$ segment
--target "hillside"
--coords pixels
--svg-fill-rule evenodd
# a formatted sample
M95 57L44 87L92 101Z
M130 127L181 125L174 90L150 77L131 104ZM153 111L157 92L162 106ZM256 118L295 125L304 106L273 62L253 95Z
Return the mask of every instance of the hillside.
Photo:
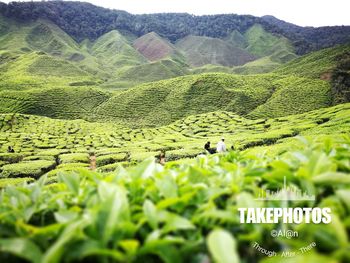
M225 41L218 39L206 37L194 36L189 36L185 38L180 40L176 43L176 47L184 53L187 62L193 67L197 67L209 64L227 66L229 67L237 65L242 65L246 63L255 59L255 57L244 50L236 47Z
M215 73L181 77L138 86L118 94L102 104L96 113L108 119L122 119L130 125L143 126L157 126L166 124L189 115L220 110L230 111L243 116L275 117L298 113L329 106L331 102L331 89L327 82L320 80L315 80L293 76L263 75L241 76ZM270 111L262 110L268 105L272 105Z
M3 63L0 64L0 90L23 90L35 88L65 87L74 86L96 86L102 82L100 78L87 71L86 71L73 62L72 62L56 57L49 56L42 52L35 52L20 54L6 51L0 52L0 57Z
M62 21L49 20L50 15L44 19L37 13L38 18L28 19L19 19L16 12L9 14L10 10L17 10L18 6L24 7L21 15L27 14L28 10L42 8L41 12L45 13L46 7L53 12L61 9L63 18L66 7L72 5L72 9L85 6L87 10L95 10L97 18L101 10L106 11L105 18L120 11L109 11L81 3L55 2L39 3L35 2L27 8L26 3L14 3L6 6L5 10L0 17L1 30L0 35L0 43L2 47L0 54L2 60L0 76L1 81L0 89L21 90L37 88L51 88L76 86L102 88L108 90L119 90L126 89L145 83L191 74L210 72L221 72L239 74L256 74L267 73L279 68L276 74L293 74L298 69L291 64L289 69L287 65L285 71L278 67L296 59L297 46L293 40L271 30L257 18L241 16L220 16L213 22L211 17L193 17L205 23L219 23L223 19L229 19L227 23L237 24L239 19L250 22L235 28L228 27L227 34L211 35L204 32L185 35L175 38L167 36L166 31L158 35L159 29L144 34L122 27L115 30L112 23L108 32L94 37L87 36L82 40L77 41L74 35L66 27L61 25ZM184 14L159 14L154 21L160 21L168 16L172 20L180 17L184 19L188 16ZM134 16L123 12L118 23L123 24ZM148 22L149 16L142 16L142 22L146 26ZM47 65L48 70L43 71L43 65ZM86 15L83 10L81 19ZM328 59L327 53L323 61ZM337 101L343 101L340 97Z
M150 61L155 61L167 58L168 57L179 57L181 56L173 45L166 40L161 38L160 36L153 32L151 32L135 40L133 44L134 48Z
M141 83L174 77L186 74L186 67L181 56L176 51L171 58L180 62L167 61L152 63L133 47L128 37L114 30L102 36L93 42L86 40L79 44L59 28L50 22L43 20L28 23L18 22L12 19L5 18L0 15L1 24L8 29L0 33L0 41L2 48L0 54L1 60L0 85L1 89L19 90L37 88L44 88L78 86L98 86L102 84L109 89L115 89L132 86ZM139 75L136 80L133 72L140 71Z
M94 112L98 106L112 96L112 94L98 89L81 87L70 87L68 88L58 88L36 89L24 91L0 91L0 112L5 113L22 113L45 116L56 118L69 119L88 119L94 117Z
M139 66L127 67L119 71L117 75L117 80L122 81L136 83L140 84L140 83L157 81L164 79L168 79L188 74L187 68L183 66L183 64L178 63L171 59L162 59L164 60L157 61Z
M349 60L350 54L350 45L343 45L330 48L326 49L315 52L296 59L278 68L274 72L278 74L293 74L306 77L315 78L323 78L327 79L326 74L331 72L340 64L342 60Z
M29 90L25 92L17 91L10 92L6 91L0 92L0 112L8 113L13 112L41 115L58 118L82 118L92 120L104 119L124 122L131 126L156 126L163 125L190 115L220 110L230 111L243 116L260 117L276 117L299 113L328 106L332 101L331 86L325 81L293 76L282 76L270 74L262 75L242 76L234 75L213 73L181 77L137 86L126 91L120 92L115 95L92 88L56 88L45 90Z
M94 40L85 39L80 44L54 23L46 19L35 19L28 22L0 15L1 33L0 70L0 112L7 113L16 112L26 114L35 114L58 118L82 118L88 120L107 120L127 123L131 126L158 126L167 124L190 115L220 110L228 111L251 118L268 118L300 113L349 101L348 45L317 51L296 59L295 48L290 40L280 35L269 32L262 24L256 23L246 26L245 30L234 29L225 37L213 37L189 35L181 38L174 44L164 37L153 32L140 36L124 29L120 31L112 30ZM243 75L215 74L191 75L206 72L216 72L233 73ZM52 6L61 6L60 2L50 2ZM82 105L88 99L88 106ZM13 6L23 4L14 2ZM167 15L158 15L162 18ZM33 9L37 3L33 3Z
M129 66L118 61L113 77L99 79L83 69L78 62L64 60L59 56L51 56L41 52L17 53L3 50L0 54L4 63L0 64L1 72L0 112L5 113L16 112L26 114L35 114L58 118L82 118L88 120L107 120L127 123L131 126L158 126L167 124L190 115L220 110L228 111L251 118L264 118L277 117L300 113L349 101L349 75L348 60L349 46L341 46L316 52L292 61L275 70L273 74L243 75L215 74L186 75L208 71L246 74L273 70L279 63L271 61L271 55L235 68L209 65L189 71L183 63L168 59L151 62L142 62L137 66ZM132 51L129 58L144 58L132 48L127 39L115 31L104 39L117 46L121 42L123 51ZM103 53L104 42L102 38L95 47L106 60L113 58ZM105 89L127 88L135 87L115 94L100 90ZM80 48L84 51L93 49L94 43L86 43ZM83 103L87 98L89 107L85 111ZM144 85L139 85L143 82L151 82ZM172 79L180 75L186 76ZM149 81L167 80L156 82Z
M117 31L114 30L102 36L94 42L90 50L93 55L98 58L106 64L114 66L116 68L120 68L124 66L133 66L146 63L148 59L146 59L130 45L126 38Z
M261 25L255 24L243 35L236 30L231 33L224 41L219 39L195 36L189 36L178 41L176 45L185 55L188 63L195 67L200 67L194 69L193 72L201 73L206 72L221 72L241 74L254 74L267 73L292 60L297 58L293 45L289 40L283 37L279 37L272 34L263 29ZM224 68L217 66L223 66Z
M312 28L310 27L301 27L287 23L270 16L266 16L261 18L247 15L237 15L233 14L225 15L203 16L193 16L189 14L165 14L133 15L123 11L111 10L95 6L87 3L64 1L48 1L46 2L21 2L11 3L7 5L2 3L0 8L1 14L7 17L19 19L23 21L31 21L39 18L43 18L51 20L76 40L79 42L87 38L93 41L114 29L120 31L124 31L139 37L150 32L154 32L174 43L178 40L188 35L194 35L225 39L236 29L242 35L255 24L259 24L267 31L272 34L282 35L291 41L296 48L297 54L301 55L316 50L333 46L337 44L344 44L350 41L350 26ZM78 17L73 14L79 13Z
M264 28L260 25L256 24L250 28L245 32L244 36L248 45L245 49L250 52L256 56L261 57L267 56L278 53L282 51L286 51L292 53L293 53L293 47L291 43L285 38L278 37L264 30Z

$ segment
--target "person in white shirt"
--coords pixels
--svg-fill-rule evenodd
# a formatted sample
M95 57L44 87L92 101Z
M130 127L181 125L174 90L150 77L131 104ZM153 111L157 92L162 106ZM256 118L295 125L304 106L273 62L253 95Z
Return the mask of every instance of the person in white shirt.
M226 140L223 138L222 137L221 141L218 142L217 147L217 152L220 153L226 152L226 146L224 141Z

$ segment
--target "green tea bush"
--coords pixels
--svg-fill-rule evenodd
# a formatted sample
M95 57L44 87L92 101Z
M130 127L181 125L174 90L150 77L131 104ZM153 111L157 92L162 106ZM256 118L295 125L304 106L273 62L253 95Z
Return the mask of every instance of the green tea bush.
M182 149L179 150L175 150L166 152L166 158L168 161L172 161L182 159L189 158L193 158L201 154L205 154L204 148L203 150L193 149L186 150Z
M97 171L103 173L107 173L112 172L116 170L121 166L125 168L133 165L131 162L117 162L119 163L114 163L102 166L97 168Z
M125 161L127 157L127 155L122 153L120 154L116 154L106 155L100 156L96 158L96 164L98 167L103 166L110 164L112 164L118 162Z
M59 159L61 163L88 163L89 161L89 155L86 153L72 153L70 154L65 154L59 155Z
M89 167L89 164L85 163L64 163L59 165L55 168L60 169L65 169L70 170L82 167Z
M16 163L20 161L24 158L24 155L19 153L0 153L0 161L3 161L9 163Z
M55 157L53 156L48 156L32 155L34 156L29 156L24 158L23 161L33 161L40 160L55 161Z
M22 177L29 177L38 178L42 175L51 170L56 166L56 163L52 161L38 160L36 161L29 161L12 164L5 165L0 168L1 174L0 172L0 177L2 178L6 178L11 177L9 178Z
M35 181L35 179L33 178L1 178L0 181L0 189L3 188L11 186L27 184L25 183L31 183Z

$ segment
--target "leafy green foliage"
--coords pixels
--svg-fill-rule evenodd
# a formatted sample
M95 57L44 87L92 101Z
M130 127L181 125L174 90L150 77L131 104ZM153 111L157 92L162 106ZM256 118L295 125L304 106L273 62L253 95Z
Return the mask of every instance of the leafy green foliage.
M56 166L55 162L50 161L38 160L39 161L24 162L13 164L8 164L1 167L1 176L2 178L13 177L29 177L38 178L42 175L51 170Z
M239 258L237 254L235 241L230 234L231 233L221 230L215 230L210 233L210 234L207 241L208 243L209 249L215 261L215 262L222 263L237 263L239 262Z

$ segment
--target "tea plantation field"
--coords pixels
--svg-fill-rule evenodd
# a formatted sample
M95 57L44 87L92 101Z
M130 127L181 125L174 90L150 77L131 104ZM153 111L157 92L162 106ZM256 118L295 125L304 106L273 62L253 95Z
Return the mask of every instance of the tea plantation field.
M16 114L0 114L0 176L0 185L4 186L9 184L36 179L45 174L54 181L58 172L75 169L79 167L96 169L102 172L114 171L120 162L125 167L139 162L147 158L159 155L159 151L166 151L168 161L187 158L191 158L203 153L203 146L207 141L211 141L213 148L223 135L228 147L232 146L236 149L243 150L250 148L255 151L267 151L272 154L287 149L295 140L296 135L313 138L327 136L335 138L339 135L348 133L350 126L350 104L343 104L337 106L281 118L249 120L229 112L221 111L195 115L177 121L169 125L157 128L131 129L118 124L106 123L93 123L80 120L59 120L36 116ZM8 146L14 147L15 153L6 153Z

